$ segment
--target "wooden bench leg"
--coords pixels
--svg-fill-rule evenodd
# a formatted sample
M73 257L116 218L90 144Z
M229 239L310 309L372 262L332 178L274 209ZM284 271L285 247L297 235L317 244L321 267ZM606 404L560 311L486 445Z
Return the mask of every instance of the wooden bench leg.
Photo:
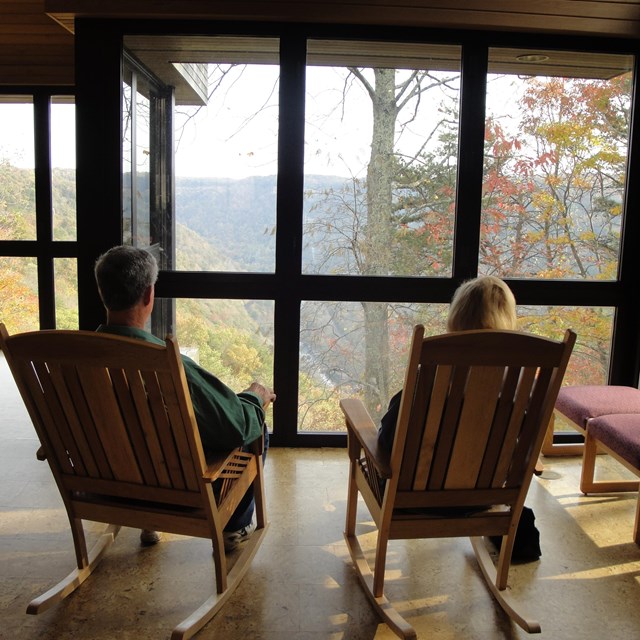
M546 456L553 455L553 439L555 420L555 415L556 414L552 413L544 438L541 450L541 453Z
M585 439L583 454L583 458L580 483L580 490L585 494L595 490L594 485L595 462L597 451L597 442L587 432Z
M635 473L638 474L637 470L633 469L619 456L616 453L600 443L587 431L585 442L580 484L580 489L584 494L593 493L608 493L637 491L640 487L639 481L635 480L601 481L595 481L595 465L596 457L599 448Z
M640 493L637 501L636 516L634 526L633 538L635 543L640 546Z
M574 456L582 454L584 448L582 443L566 444L554 444L553 440L555 424L555 413L553 413L546 431L541 450L542 455L551 457L556 456ZM584 433L582 429L576 425L572 423L572 425L579 433Z

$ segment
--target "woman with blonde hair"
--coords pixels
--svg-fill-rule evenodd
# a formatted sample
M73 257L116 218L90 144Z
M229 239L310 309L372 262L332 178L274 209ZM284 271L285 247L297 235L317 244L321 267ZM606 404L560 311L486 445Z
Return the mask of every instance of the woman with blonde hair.
M447 323L447 331L451 332L478 329L515 330L517 323L515 299L510 289L503 280L494 276L482 276L465 282L459 286L454 294L450 307Z
M517 325L516 302L513 293L504 281L494 276L481 276L465 282L458 287L452 298L447 321L447 332L483 329L504 330L515 330ZM386 414L382 417L378 435L378 443L384 449L390 451L393 444L402 391L392 397Z
M447 332L484 329L503 330L516 330L517 326L516 304L514 295L504 281L494 276L482 276L462 283L455 292L451 302L447 323ZM534 523L535 517L532 510L525 505L518 525L512 555L512 561L530 561L537 560L541 554L539 542L540 535ZM392 447L399 410L402 390L391 399L387 413L383 416L378 434L378 442L382 448L390 451ZM498 536L489 538L499 550L503 538ZM485 508L480 506L465 512L465 515Z

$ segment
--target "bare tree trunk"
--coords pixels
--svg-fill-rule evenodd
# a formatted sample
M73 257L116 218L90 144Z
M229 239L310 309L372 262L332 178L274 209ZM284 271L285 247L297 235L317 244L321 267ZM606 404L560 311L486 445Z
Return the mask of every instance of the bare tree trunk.
M372 96L373 116L373 127L370 158L367 175L367 219L363 266L363 276L387 276L391 270L391 224L394 138L397 107L395 92L395 69L375 69L375 90ZM386 408L386 402L389 397L389 370L388 355L389 351L388 316L388 304L363 302L365 322L365 402L368 408L377 415L381 415Z

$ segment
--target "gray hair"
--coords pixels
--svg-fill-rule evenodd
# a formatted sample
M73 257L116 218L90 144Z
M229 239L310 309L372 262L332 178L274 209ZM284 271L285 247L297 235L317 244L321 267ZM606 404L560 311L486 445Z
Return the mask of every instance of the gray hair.
M141 300L147 288L155 284L158 274L158 266L155 258L147 250L127 245L112 247L96 260L94 272L100 296L105 307L111 311L120 311L132 308Z

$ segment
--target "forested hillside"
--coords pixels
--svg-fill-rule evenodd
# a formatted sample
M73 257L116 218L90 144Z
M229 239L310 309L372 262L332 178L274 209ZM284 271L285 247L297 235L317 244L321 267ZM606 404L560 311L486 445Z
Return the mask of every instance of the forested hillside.
M176 178L176 205L177 223L181 225L177 245L177 268L181 270L203 269L216 270L271 272L275 269L276 197L276 176L255 176L242 179L218 178ZM305 198L303 203L305 219L312 220L319 215L317 206L327 193L338 193L348 183L345 178L325 176L305 176ZM313 262L312 248L305 244L303 248L307 262Z

